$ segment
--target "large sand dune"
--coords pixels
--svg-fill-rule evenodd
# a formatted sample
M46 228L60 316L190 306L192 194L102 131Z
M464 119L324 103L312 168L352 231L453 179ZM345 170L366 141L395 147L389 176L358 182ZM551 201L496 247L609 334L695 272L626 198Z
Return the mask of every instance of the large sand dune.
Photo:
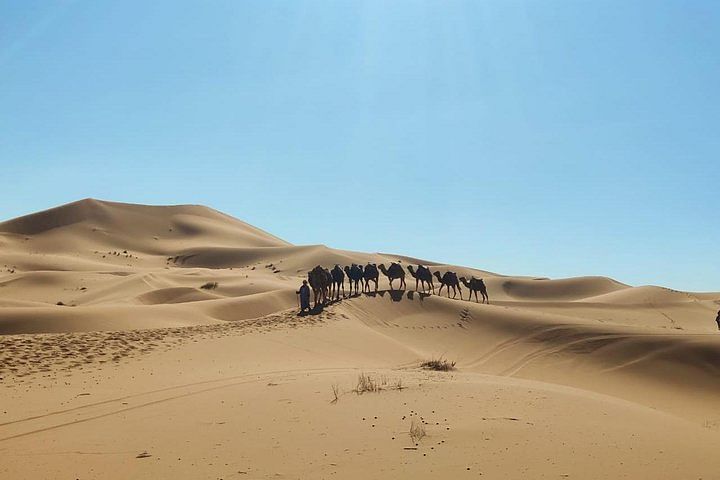
M480 478L629 478L719 478L720 416L720 337L713 319L720 306L720 294L680 292L653 286L632 287L605 277L554 279L510 276L391 254L374 254L337 250L322 245L296 246L234 218L201 206L155 207L86 200L0 223L0 478ZM295 289L313 266L370 262L420 263L486 279L491 305L459 300L413 292L415 281L407 275L408 291L393 292L382 275L378 294L357 296L333 304L317 315L297 317ZM419 368L420 361L443 356L458 363L452 372L431 372ZM353 393L360 373L371 375L381 386L380 392ZM410 438L420 425L426 430L423 439ZM208 282L217 282L217 288L200 288Z

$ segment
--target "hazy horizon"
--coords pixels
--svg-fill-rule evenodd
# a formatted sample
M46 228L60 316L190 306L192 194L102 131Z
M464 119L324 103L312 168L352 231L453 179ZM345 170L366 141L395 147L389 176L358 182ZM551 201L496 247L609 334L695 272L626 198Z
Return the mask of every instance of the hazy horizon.
M720 291L720 226L717 221L719 173L717 123L720 113L719 4L712 2L445 2L216 2L209 4L164 1L109 4L79 1L13 1L0 4L0 155L5 180L0 221L89 197L121 202L155 204L202 204L222 211L296 244L321 244L348 250L389 252L514 275L560 277L601 274L632 285L654 284L689 291Z

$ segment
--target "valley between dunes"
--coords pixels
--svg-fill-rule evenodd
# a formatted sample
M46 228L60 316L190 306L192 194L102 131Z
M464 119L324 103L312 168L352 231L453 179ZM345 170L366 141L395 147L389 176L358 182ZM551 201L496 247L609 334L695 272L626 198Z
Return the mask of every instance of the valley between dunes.
M296 246L218 211L199 206L142 206L89 199L0 223L0 479L245 478L302 479L447 478L591 478L720 479L720 334L713 319L720 308L720 293L689 293L653 286L631 287L605 277L558 279L515 277L390 254L371 254L333 249L322 245ZM333 303L318 314L298 317L295 290L311 268L370 263L424 264L435 270L485 278L491 305L457 299L415 293L415 282L408 274L406 291L392 291L382 274L378 295L360 295ZM420 369L421 361L440 357L457 362L455 371L437 372ZM381 387L375 392L355 393L359 375L368 375ZM209 282L217 282L217 289L199 288ZM422 439L409 435L424 428Z

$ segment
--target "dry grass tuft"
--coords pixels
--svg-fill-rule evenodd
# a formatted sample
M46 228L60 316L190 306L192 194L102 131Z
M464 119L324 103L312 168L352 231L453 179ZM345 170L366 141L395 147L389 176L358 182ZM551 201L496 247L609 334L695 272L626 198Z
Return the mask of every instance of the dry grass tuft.
M420 421L419 423L416 419L412 419L412 421L410 429L409 434L413 442L416 443L426 436L426 431L424 426Z
M450 371L455 369L456 362L451 362L446 359L440 358L430 360L423 362L420 366L425 369L436 371Z
M339 399L340 389L339 391L339 386L336 382L331 385L333 396L333 398L330 403L333 404L337 403Z
M354 391L359 395L368 392L376 392L380 391L380 386L376 380L372 377L362 372L358 377L357 385Z
M370 375L362 373L358 377L356 387L352 391L357 394L360 395L367 392L379 392L385 390L397 390L401 391L407 387L403 383L401 377L391 383L387 376L383 375L378 380Z
M219 284L217 283L219 282L208 282L199 287L202 289L209 290L213 290L217 288Z

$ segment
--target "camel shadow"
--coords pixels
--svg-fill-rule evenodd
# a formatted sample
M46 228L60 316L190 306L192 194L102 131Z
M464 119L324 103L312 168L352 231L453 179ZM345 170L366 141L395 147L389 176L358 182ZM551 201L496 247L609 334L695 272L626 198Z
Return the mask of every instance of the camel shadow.
M420 301L423 302L425 298L429 297L432 294L428 293L411 291L407 291L407 298L410 300L414 300L415 296L417 296Z
M404 292L403 290L389 290L385 291L379 291L378 293L383 299L387 293L388 294L389 294L393 302L398 302L402 301Z

